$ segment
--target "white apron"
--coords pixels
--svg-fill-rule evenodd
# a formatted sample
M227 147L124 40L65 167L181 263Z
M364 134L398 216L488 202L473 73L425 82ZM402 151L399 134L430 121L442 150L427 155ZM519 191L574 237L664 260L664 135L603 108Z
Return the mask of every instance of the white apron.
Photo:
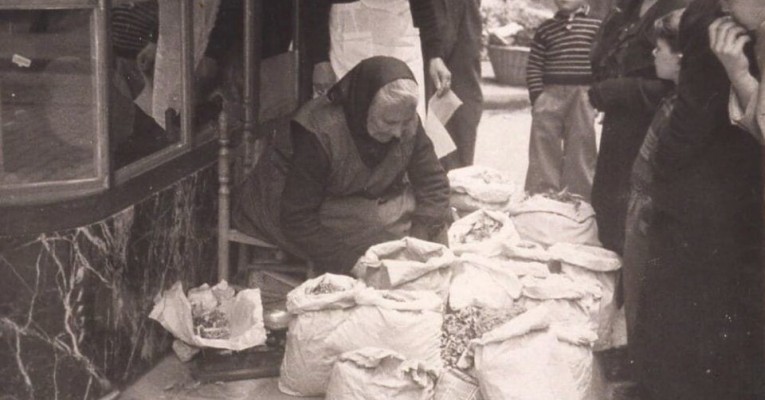
M418 112L424 122L425 114L425 99L424 70L419 32L414 26L408 0L362 0L352 3L332 4L329 23L331 44L330 49L330 59L333 69L339 80L359 62L373 56L391 56L403 61L410 67L419 87Z

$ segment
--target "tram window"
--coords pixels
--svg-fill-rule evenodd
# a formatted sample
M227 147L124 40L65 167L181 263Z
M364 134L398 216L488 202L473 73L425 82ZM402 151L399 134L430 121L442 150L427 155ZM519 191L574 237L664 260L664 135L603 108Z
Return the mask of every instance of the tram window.
M98 138L96 126L96 104L92 28L93 12L89 10L35 10L31 11L0 11L0 187L23 184L78 180L97 177L96 159Z

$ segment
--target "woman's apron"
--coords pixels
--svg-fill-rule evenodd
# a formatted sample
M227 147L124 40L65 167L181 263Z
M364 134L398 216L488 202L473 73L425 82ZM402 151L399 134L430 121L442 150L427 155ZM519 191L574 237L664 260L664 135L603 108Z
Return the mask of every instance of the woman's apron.
M408 65L416 79L419 87L418 113L424 121L425 100L424 68L419 31L414 27L408 0L361 0L351 3L333 4L330 13L330 59L333 69L339 80L359 62L373 56L388 56L400 59Z

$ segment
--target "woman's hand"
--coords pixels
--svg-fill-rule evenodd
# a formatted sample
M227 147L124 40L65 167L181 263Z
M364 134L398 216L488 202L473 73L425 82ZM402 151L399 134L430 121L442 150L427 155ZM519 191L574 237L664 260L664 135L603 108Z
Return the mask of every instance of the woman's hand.
M727 16L716 19L708 28L710 39L710 46L713 52L723 65L731 81L735 81L743 78L749 75L749 61L744 53L743 48L745 44L752 40L745 28L737 23L730 16Z
M314 94L320 96L325 95L329 90L337 81L337 77L329 61L326 61L315 64L313 71L313 86Z
M443 61L440 57L430 59L428 70L431 78L436 88L436 93L438 96L442 96L450 90L452 77L451 73Z

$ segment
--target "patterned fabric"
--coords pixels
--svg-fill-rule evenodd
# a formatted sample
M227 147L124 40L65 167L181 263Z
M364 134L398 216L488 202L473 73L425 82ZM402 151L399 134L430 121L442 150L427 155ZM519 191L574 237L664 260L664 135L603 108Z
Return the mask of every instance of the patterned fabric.
M568 15L558 12L555 17L542 23L538 29L532 42L527 69L527 83L532 103L542 92L545 84L580 85L590 84L592 80L592 73L590 59L590 50L601 24L601 20L587 16L590 11L586 8Z
M112 31L112 40L115 53L120 56L128 58L134 58L148 43L156 41L158 26L158 3L154 0L150 0L118 5L113 8L111 13Z

